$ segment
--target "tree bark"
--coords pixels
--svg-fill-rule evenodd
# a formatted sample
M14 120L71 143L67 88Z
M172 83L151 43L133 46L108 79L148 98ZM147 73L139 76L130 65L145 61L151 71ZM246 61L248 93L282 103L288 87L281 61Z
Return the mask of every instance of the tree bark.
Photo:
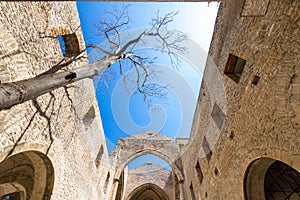
M39 76L25 80L15 82L7 83L0 84L0 110L7 109L11 108L13 106L24 102L30 100L37 98L39 96L74 82L87 78L92 78L100 72L107 68L121 58L121 56L112 56L110 57L106 57L92 64L88 64L75 69L72 69L65 72L56 73L47 75Z

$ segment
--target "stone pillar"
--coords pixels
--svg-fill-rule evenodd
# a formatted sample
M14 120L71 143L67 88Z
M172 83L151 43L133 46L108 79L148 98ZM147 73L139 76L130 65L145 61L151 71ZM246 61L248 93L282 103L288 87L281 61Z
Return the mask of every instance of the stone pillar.
M111 190L110 194L111 193L109 200L114 200L116 195L119 183L120 180L115 178L114 177L113 184Z
M186 200L186 198L184 186L184 180L180 180L179 182L180 196L180 200Z

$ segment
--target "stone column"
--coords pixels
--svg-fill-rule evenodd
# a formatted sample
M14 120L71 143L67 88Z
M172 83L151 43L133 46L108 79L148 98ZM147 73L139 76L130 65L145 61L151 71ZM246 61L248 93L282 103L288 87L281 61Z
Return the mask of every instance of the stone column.
M115 178L113 181L113 183L110 194L111 194L109 200L114 200L114 199L116 195L119 183L120 180Z
M179 182L180 196L180 200L186 200L186 198L184 186L184 180L180 180Z

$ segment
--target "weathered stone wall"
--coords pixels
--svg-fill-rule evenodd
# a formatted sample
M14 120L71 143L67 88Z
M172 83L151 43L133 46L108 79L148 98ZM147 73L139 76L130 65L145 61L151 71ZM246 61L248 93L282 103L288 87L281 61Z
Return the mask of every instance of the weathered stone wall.
M144 164L139 166L128 171L128 177L126 182L126 186L124 190L125 192L124 196L124 200L127 200L129 195L138 187L145 184L150 183L154 184L163 189L170 199L174 199L173 194L173 187L172 172L164 168L153 163L150 164L152 164L151 169L147 168L147 163Z
M4 161L7 156L30 150L36 150L47 156L53 164L54 170L54 187L51 199L105 199L103 187L110 165L93 86L92 80L84 80L72 85L68 89L62 88L37 98L36 102L29 101L0 112L0 161ZM25 79L33 77L60 63L66 62L69 58L63 56L56 36L75 33L79 42L80 51L85 48L76 6L76 2L49 2L1 1L0 6L0 79L2 83ZM88 62L83 57L67 67L75 67ZM102 154L98 156L97 167L95 161L102 144L104 146Z
M93 87L91 80L80 81L67 90L61 88L38 98L36 102L30 101L0 112L0 187L11 191L11 185L4 183L7 177L31 177L29 190L37 191L32 195L49 195L41 193L45 184L51 189L51 183L54 178L52 199L106 199L110 194L111 198L117 191L116 183L127 162L139 155L159 151L169 155L169 161L176 161L177 173L181 195L187 199L191 199L191 185L197 199L244 199L244 181L248 165L256 159L266 157L281 161L300 171L300 81L299 18L300 2L295 0L264 0L259 2L252 0L230 0L223 3L219 12L195 114L190 141L187 145L181 146L177 142L158 134L150 136L145 133L123 140L112 155L113 163L117 169L111 168L104 137ZM0 7L0 79L2 83L20 80L36 76L68 58L63 57L56 36L75 33L79 41L80 50L84 49L84 43L81 31L75 2L31 2L1 1ZM246 60L246 64L238 84L223 73L230 53ZM227 116L219 128L213 116L216 107ZM138 178L130 175L126 178L125 187L132 190L143 183L133 182ZM10 167L25 174L18 176L4 172ZM88 61L82 58L68 67L76 67ZM21 159L23 164L40 170L29 169L25 166L19 167ZM151 179L159 180L159 176L152 175ZM185 195L182 194L182 182L185 187ZM176 160L181 154L181 161ZM53 164L54 174L51 170ZM38 186L39 181L44 181Z
M185 177L184 183L187 193L187 199L191 199L189 188L192 183L197 199L244 199L244 180L247 168L253 160L263 157L268 157L285 163L300 171L299 118L299 68L300 51L299 47L300 33L299 15L300 1L276 0L259 2L259 6L255 6L258 2L249 0L234 0L224 2L220 8L206 68L194 120L190 142L184 152L182 160ZM238 84L223 73L230 53L246 60L246 64ZM216 103L226 116L221 129L218 128L211 114ZM198 160L203 175L202 179L197 174L196 165ZM255 76L259 77L258 83L253 82Z
M115 149L110 155L114 163L115 169L114 178L118 180L120 176L126 165L133 160L138 157L147 154L151 154L159 157L166 161L173 169L176 174L180 180L183 179L181 168L180 157L180 147L175 140L160 134L150 131L145 132L125 138L119 139Z

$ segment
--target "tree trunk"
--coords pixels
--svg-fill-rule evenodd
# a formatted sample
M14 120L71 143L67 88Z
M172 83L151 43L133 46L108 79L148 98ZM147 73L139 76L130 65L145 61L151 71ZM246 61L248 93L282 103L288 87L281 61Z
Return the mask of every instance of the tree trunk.
M69 70L65 72L56 73L42 76L38 76L30 79L7 83L0 84L0 110L7 109L11 108L13 106L24 102L30 100L37 98L39 96L69 84L80 80L86 78L92 78L100 72L107 68L118 60L121 56L113 56L111 57L106 57L92 64L88 64L78 68Z

